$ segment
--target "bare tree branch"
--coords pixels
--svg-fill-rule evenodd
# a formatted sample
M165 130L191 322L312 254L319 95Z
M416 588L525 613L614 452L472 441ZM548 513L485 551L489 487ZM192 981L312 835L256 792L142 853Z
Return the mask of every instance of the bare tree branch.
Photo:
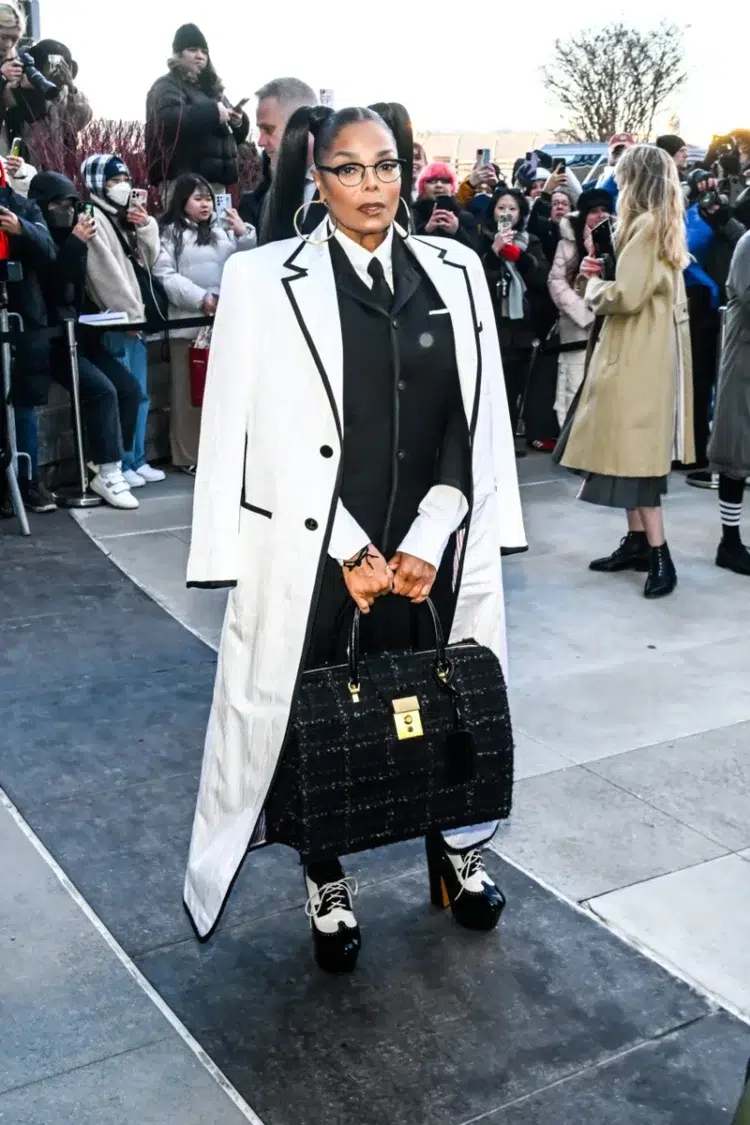
M606 141L614 132L625 131L646 137L650 134L656 115L685 81L683 31L676 25L663 22L651 30L642 32L619 23L584 30L564 41L556 40L552 60L541 70L547 87L559 104L564 120L564 127L558 135L572 141Z

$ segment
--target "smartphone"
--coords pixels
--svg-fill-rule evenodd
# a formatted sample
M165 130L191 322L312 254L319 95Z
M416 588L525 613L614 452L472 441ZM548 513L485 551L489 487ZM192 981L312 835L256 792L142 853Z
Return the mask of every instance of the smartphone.
M218 221L223 222L224 220L225 212L232 207L232 196L228 193L217 193L215 200L215 208Z
M435 203L435 208L438 209L452 211L454 208L454 196L445 195L436 198Z
M16 158L20 158L21 154L22 144L22 139L19 137L15 137L12 142L9 155Z
M95 217L95 211L94 204L90 202L79 202L76 209L78 216L86 215L93 220Z
M249 102L250 98L246 97L239 101L233 108L234 112L241 113L245 105Z
M133 189L130 194L130 208L138 207L145 208L148 202L148 192L144 189Z
M501 231L513 226L513 221L511 217L506 214L502 214L498 220L498 230Z
M566 158L562 157L555 157L555 171L560 172L565 172L566 168Z
M591 234L596 258L600 259L608 255L614 258L615 254L611 218L607 217L591 229Z

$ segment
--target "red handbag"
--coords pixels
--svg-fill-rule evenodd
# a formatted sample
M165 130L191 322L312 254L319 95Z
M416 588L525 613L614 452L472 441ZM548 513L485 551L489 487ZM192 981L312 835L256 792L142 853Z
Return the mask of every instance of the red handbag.
M194 408L202 407L208 368L210 349L210 328L203 329L193 345L189 348L188 355L190 391L191 403Z

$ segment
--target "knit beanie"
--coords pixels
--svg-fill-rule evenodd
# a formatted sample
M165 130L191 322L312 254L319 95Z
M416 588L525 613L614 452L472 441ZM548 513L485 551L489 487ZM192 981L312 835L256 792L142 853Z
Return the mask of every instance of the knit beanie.
M122 175L131 176L128 167L119 156L112 154L99 154L86 158L81 167L81 174L83 181L89 192L100 197L104 195L104 187L105 183L116 176Z
M577 204L577 209L580 215L587 215L592 210L599 207L604 208L610 213L614 213L614 202L611 193L604 189L594 187L592 188L584 188L579 197Z
M209 51L207 42L203 34L195 24L189 23L182 25L177 31L173 43L173 51L175 55L179 55L185 50L191 48L202 48L208 55Z
M686 147L686 143L679 135L668 134L657 137L655 146L663 150L669 155L673 157L683 148Z
M431 162L424 167L418 177L416 186L418 195L421 195L427 181L438 178L443 179L450 180L451 186L450 194L455 194L458 186L458 181L456 172L451 166L443 162Z

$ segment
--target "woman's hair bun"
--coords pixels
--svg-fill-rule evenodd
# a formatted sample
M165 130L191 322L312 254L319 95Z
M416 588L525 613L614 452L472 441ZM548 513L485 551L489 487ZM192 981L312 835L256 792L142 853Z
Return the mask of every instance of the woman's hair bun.
M331 119L334 115L334 111L331 107L322 105L311 107L309 119L309 132L316 138L320 131Z

